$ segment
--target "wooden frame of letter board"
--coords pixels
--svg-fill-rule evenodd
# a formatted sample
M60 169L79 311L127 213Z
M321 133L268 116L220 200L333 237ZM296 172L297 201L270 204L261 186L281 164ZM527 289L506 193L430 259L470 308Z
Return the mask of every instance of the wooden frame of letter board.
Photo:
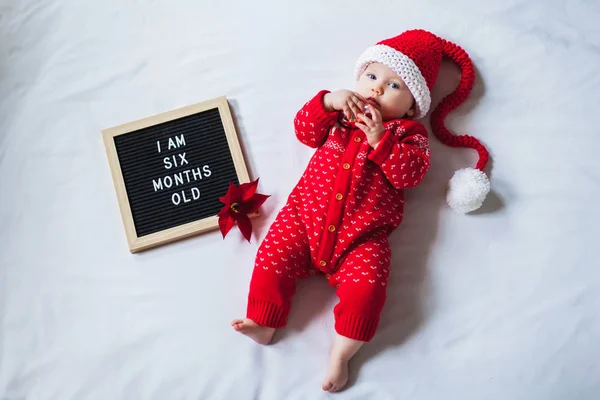
M141 237L137 236L131 210L119 161L115 144L114 137L152 126L212 109L218 108L237 176L240 184L250 182L250 180L226 97L222 96L214 99L174 110L114 127L102 130L102 133L118 201L130 251L134 253L212 230L218 228L218 216L216 215L196 221L157 232ZM252 218L258 216L259 212L249 215Z

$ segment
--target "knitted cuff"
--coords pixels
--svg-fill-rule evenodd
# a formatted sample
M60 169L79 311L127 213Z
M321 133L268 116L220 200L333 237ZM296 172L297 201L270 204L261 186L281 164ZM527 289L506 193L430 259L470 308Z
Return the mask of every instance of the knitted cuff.
M396 141L395 135L388 129L385 133L382 139L375 149L372 149L368 155L369 159L379 165L380 165L388 158L393 147Z
M289 311L285 310L280 306L267 301L249 297L247 309L247 317L259 325L274 328L283 328L286 324Z
M343 314L336 316L335 323L335 329L338 334L352 339L367 342L372 339L376 331L378 324L378 319L366 318L355 315Z
M324 104L324 96L331 92L327 90L321 90L317 95L310 100L303 109L310 114L310 118L314 120L317 125L325 124L326 125L330 125L334 123L339 117L340 113L339 111L334 111L330 112L326 111Z

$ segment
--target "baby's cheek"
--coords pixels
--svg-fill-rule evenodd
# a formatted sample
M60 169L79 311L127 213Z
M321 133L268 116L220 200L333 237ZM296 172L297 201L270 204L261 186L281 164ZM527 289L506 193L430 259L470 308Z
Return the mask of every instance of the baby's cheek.
M385 119L394 119L403 117L411 106L406 103L405 99L397 99L393 102L385 107L382 107L383 115Z
M370 91L365 85L363 85L361 80L359 80L356 85L355 88L355 92L357 93L364 98L369 98L367 97L371 96Z

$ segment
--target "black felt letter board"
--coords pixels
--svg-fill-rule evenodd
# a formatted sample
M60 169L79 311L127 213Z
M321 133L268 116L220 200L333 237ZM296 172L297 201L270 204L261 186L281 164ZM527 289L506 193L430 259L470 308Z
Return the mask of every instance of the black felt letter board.
M213 109L115 137L115 144L137 234L140 237L214 215L223 207L218 197L225 195L230 181L239 184L218 109Z
M138 251L218 227L217 214L224 204L218 199L226 194L230 181L237 185L249 181L248 175L226 99L223 97L105 130L103 135L131 252Z

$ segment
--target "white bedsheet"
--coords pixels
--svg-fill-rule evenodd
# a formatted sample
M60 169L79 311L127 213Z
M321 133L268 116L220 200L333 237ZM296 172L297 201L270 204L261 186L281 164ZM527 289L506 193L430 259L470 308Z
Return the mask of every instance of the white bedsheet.
M600 208L599 127L600 87L600 7L597 1L570 0L446 1L306 1L261 3L242 1L55 1L5 0L0 2L0 395L1 399L406 399L591 400L600 398ZM229 97L252 177L261 177L259 191L271 195L254 227L261 240L313 152L295 139L292 122L297 109L320 89L353 88L353 64L365 47L415 26L428 29L466 48L476 65L478 76L470 101L447 118L452 130L478 136L491 150L493 193L481 212L467 216L453 214L444 203L445 184L454 169L474 165L473 151L448 149L432 138L433 165L422 186L408 194L405 222L392 237L393 267L389 295L378 334L353 360L350 389L334 397L320 392L333 333L334 291L318 279L301 282L288 327L278 332L274 346L260 347L229 329L230 319L243 316L257 240L245 244L236 228L224 241L218 231L133 256L129 253L99 129L224 95ZM445 64L433 94L434 105L458 83L457 69Z

